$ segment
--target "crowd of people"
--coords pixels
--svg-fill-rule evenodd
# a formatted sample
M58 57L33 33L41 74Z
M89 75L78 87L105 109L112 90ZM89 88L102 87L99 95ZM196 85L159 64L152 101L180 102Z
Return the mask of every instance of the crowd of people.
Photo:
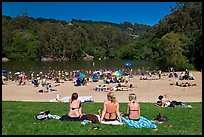
M83 73L83 77L78 77L77 74L80 74L84 72L83 70L74 70L69 72L67 71L62 71L50 70L46 73L41 72L37 73L30 70L30 74L26 74L24 71L20 72L17 72L12 74L11 71L8 74L8 80L11 81L19 83L16 85L20 86L27 85L32 85L35 87L40 87L42 88L38 91L41 92L48 92L57 91L51 87L60 85L60 83L65 83L65 81L72 81L74 86L85 86L89 85L90 82L97 82L101 81L105 86L101 87L101 82L97 88L96 86L96 91L107 91L111 90L118 91L122 89L123 91L127 91L128 84L130 80L131 77L133 77L133 70L128 68L127 68L123 70L117 70L122 74L126 74L124 75L118 76L110 74L114 71L108 70L98 70L91 71L93 70L86 71L86 75L84 74ZM125 88L123 85L122 87L118 86L115 89L112 87L106 85L113 84L118 82L119 86L121 82L126 84ZM53 83L54 81L55 85L51 84L51 82ZM2 84L4 84L3 80L2 79ZM131 85L130 88L132 87Z

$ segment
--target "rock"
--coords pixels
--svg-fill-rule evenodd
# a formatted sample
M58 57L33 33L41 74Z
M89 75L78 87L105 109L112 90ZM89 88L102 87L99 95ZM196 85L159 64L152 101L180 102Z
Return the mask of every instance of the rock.
M94 58L94 57L87 54L86 55L83 59L86 60L93 60Z

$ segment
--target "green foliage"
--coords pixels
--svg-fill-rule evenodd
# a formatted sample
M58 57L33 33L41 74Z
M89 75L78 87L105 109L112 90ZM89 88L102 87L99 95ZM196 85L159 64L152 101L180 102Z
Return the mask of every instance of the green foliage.
M182 47L182 43L180 39L180 35L176 33L172 32L170 33L168 33L162 37L160 41L158 43L157 47L157 51L160 57L157 59L155 59L159 62L157 63L163 65L159 67L163 68L168 68L166 67L171 66L175 68L185 69L188 62L187 58L183 55L183 51L184 52Z
M190 68L194 68L194 66L198 69L199 69L203 68L198 64L201 64L202 52L201 48L202 38L201 39L202 31L202 2L178 2L176 7L171 9L172 13L169 14L159 21L160 22L151 28L148 28L146 32L143 36L143 38L148 39L150 43L155 39L163 39L164 36L172 32L179 34L179 40L180 46L177 46L181 49L175 49L181 53L176 55L174 52L174 57L167 58L167 55L166 58L163 55L161 59L160 56L161 52L165 53L165 51L162 51L158 52L158 47L159 47L163 50L168 49L166 48L162 48L160 43L154 45L156 46L152 46L152 52L154 53L153 57L156 61L157 59L157 64L159 65L163 62L166 64L163 67L169 66L168 65L177 67L181 69L185 66ZM177 66L180 65L182 66Z
M125 59L133 59L140 60L140 56L138 48L137 50L133 45L124 45L122 46L117 50L120 58Z
M140 103L141 109L141 116L143 116L150 120L160 113L167 116L169 119L169 121L158 125L158 131L153 131L152 129L144 128L139 129L131 128L124 124L120 126L101 124L91 124L83 125L79 122L75 122L61 121L55 119L40 121L35 121L32 117L42 111L50 110L52 115L56 115L61 116L67 114L68 110L68 103L58 102L60 103L40 102L12 102L2 101L2 135L202 135L202 102L198 103L188 103L194 108L184 108L180 107L170 108L165 108L157 107L152 103ZM85 102L87 103L82 103L83 113L88 114L97 114L97 108L102 109L103 105L102 103L95 103L91 102L89 103ZM120 110L123 114L126 112L127 103L120 103ZM92 127L99 126L101 130L93 130ZM172 129L167 127L172 124Z
M3 54L8 57L15 60L34 60L38 58L37 51L37 46L36 42L35 37L32 33L27 30L17 30L13 32L13 38L9 44L4 46Z
M94 56L94 59L97 59L105 57L105 52L106 52L105 48L102 47L98 45L93 45L89 46L88 44L88 46L84 48L85 53L87 53L89 55Z

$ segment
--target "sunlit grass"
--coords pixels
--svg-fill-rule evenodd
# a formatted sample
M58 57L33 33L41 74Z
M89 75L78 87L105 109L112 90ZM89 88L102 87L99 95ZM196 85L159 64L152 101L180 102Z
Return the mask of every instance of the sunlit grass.
M99 124L91 124L83 125L79 122L74 122L60 121L55 119L40 121L35 121L32 117L41 111L45 111L50 110L52 115L57 115L61 116L67 113L68 109L68 103L64 103L60 102L59 103L23 102L11 102L3 101L2 104L2 134L5 135L197 135L202 134L202 103L188 103L194 108L183 108L179 107L173 108L162 108L154 106L154 104L150 103L141 103L141 115L151 120L159 113L166 115L170 120L159 125L157 131L153 131L152 129L143 128L141 129L131 128L126 125L119 126ZM93 114L97 114L97 108L102 108L103 103L86 102L88 103L82 103L83 111L86 114L90 113ZM127 103L120 103L120 111L125 113ZM101 128L97 130L91 129L95 126L99 126Z

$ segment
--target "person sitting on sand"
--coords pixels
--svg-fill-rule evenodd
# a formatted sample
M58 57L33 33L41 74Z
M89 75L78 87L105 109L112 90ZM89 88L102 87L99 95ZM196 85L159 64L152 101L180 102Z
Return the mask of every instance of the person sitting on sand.
M31 82L34 84L34 87L38 87L39 85L39 83L37 79L35 79Z
M46 86L46 79L44 75L41 83L41 86L44 87Z
M140 105L137 101L136 103L136 95L134 93L130 93L132 94L129 94L129 101L130 101L127 106L127 110L126 114L122 115L123 116L128 119L138 121L140 120Z
M96 91L102 91L103 89L104 88L100 85L96 87L95 90Z
M106 92L111 89L105 85L103 85L102 90L102 91Z
M18 81L18 85L22 85L23 81L23 77L21 76L20 76Z
M81 82L80 78L76 78L78 79L74 82L74 86L81 86Z
M115 121L117 118L118 117L121 124L122 122L121 117L119 111L119 104L116 100L116 98L113 92L108 92L107 95L107 100L104 101L104 103L102 113L101 113L100 109L98 109L98 113L100 117L100 122L104 121L102 120L107 121Z
M60 83L60 77L58 75L55 80L55 83Z
M45 88L46 92L49 92L58 91L55 89L50 88L52 87L50 83L47 83L44 87L44 90Z
M119 82L117 86L115 87L122 87L121 83Z
M60 120L76 121L82 121L86 119L86 115L84 114L82 114L82 109L81 102L82 101L78 100L78 95L75 91L75 93L73 93L70 100L69 105L70 110L69 110L68 114L65 115L60 118Z

